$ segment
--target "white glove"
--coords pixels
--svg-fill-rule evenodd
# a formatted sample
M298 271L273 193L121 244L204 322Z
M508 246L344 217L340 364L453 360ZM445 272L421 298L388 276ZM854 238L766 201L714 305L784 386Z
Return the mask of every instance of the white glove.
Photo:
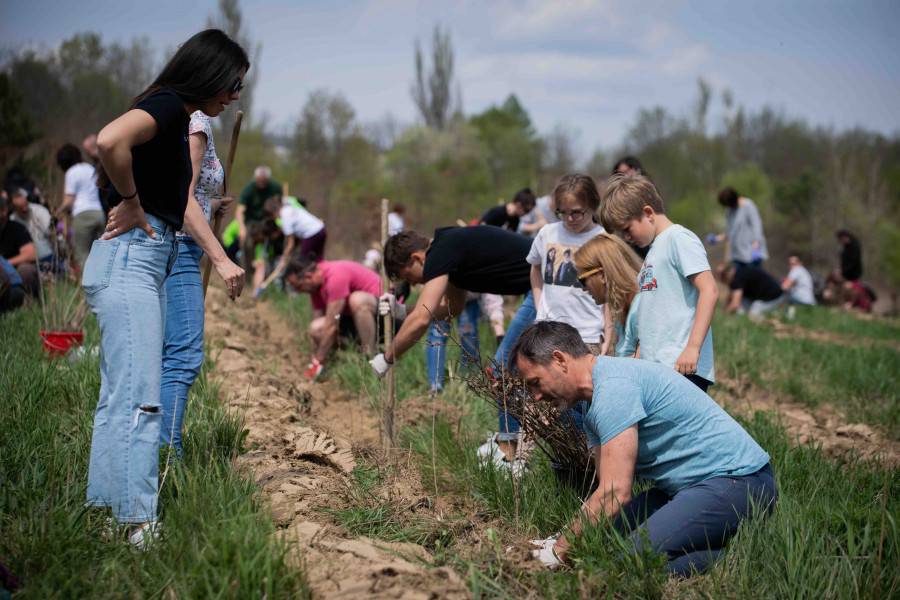
M406 319L407 311L405 304L397 302L396 298L393 294L385 293L379 298L378 313L383 316L391 313L394 319L399 320Z
M379 378L383 378L386 373L393 365L387 362L383 353L378 354L368 362Z
M554 550L559 535L555 535L543 540L532 540L531 544L539 548L531 551L532 556L541 562L546 567L550 569L555 569L562 565L562 561L558 558Z

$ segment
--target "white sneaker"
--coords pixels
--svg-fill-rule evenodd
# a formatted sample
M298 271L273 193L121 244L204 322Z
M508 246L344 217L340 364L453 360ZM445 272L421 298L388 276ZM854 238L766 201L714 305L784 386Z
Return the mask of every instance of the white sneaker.
M526 461L518 457L512 461L508 461L505 455L497 442L497 434L492 434L485 443L478 447L476 454L481 464L485 465L490 463L499 469L509 471L514 478L519 478L523 474L526 467Z
M141 550L146 550L148 546L160 537L162 525L159 521L151 521L142 524L131 532L128 539L130 544Z

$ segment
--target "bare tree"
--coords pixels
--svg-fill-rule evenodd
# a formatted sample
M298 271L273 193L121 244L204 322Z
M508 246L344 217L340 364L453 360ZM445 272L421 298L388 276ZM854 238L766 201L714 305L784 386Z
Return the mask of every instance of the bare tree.
M416 79L411 89L413 99L427 126L439 130L445 129L455 111L453 105L453 82L454 56L449 32L443 31L437 24L433 33L430 71L426 72L422 49L417 39L415 53ZM456 94L457 100L461 102L461 89L457 87Z
M221 139L220 145L229 143L237 108L244 110L245 118L250 118L256 82L259 77L259 60L261 53L261 44L253 42L244 26L242 11L239 4L239 0L218 0L219 13L207 18L207 27L220 29L244 48L250 58L251 68L244 80L244 85L238 106L230 105L227 110L218 117L218 126L217 139Z

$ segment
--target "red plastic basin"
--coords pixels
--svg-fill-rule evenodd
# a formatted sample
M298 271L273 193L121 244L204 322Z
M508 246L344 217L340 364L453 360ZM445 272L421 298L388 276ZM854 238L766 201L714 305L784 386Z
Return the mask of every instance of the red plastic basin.
M43 340L43 349L52 357L58 357L63 356L74 346L80 346L83 342L83 332L79 331L64 331L58 332L41 330L40 334Z

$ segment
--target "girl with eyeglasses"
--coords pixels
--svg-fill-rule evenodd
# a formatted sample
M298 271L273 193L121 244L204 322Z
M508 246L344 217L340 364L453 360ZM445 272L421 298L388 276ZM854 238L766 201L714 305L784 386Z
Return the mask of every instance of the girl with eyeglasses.
M98 181L101 187L112 186L110 215L105 234L93 244L85 264L82 283L88 303L98 320L101 337L101 390L95 414L88 476L87 505L110 508L116 521L128 528L128 540L140 549L158 535L158 457L164 409L160 401L164 330L167 308L166 279L177 260L176 232L184 228L208 255L233 299L241 293L245 272L229 260L213 234L202 209L191 192L194 175L189 140L190 115L199 110L210 116L219 115L230 102L236 100L249 63L245 50L220 30L206 30L193 36L179 48L150 87L136 98L130 110L104 127L97 137L101 166Z
M572 257L579 248L604 230L592 218L600 203L600 197L593 179L587 175L571 174L560 179L553 192L553 202L556 208L555 214L561 221L546 225L539 231L532 245L527 261L531 265L530 280L537 311L537 320L553 320L568 323L578 330L583 340L596 354L601 352L604 340L604 310L587 295L577 277L577 272Z

